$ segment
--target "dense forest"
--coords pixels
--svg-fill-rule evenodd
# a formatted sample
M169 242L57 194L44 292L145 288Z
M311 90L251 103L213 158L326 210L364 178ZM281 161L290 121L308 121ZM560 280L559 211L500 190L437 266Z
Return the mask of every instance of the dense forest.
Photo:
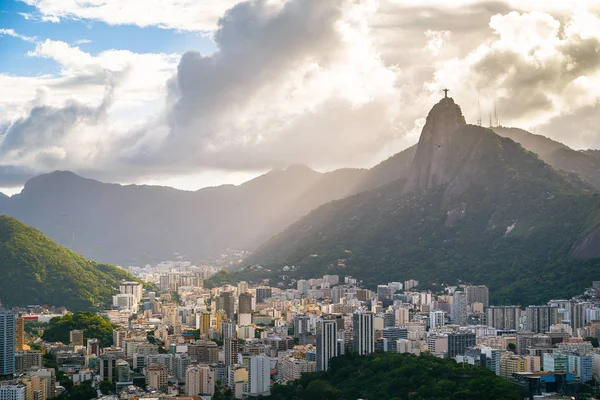
M100 316L90 312L78 312L74 314L68 314L62 317L58 317L52 318L43 333L42 339L51 342L61 342L65 344L70 342L70 330L82 330L85 343L88 339L95 338L99 340L102 347L110 347L113 343L113 326L107 320Z
M375 353L368 356L349 354L332 359L330 370L305 374L299 380L283 385L274 385L269 400L351 400L362 399L377 400L381 399L394 400L520 400L525 397L522 388L496 376L493 372L485 368L462 364L458 364L453 360L442 359L429 355L416 356L407 354L387 353Z
M111 265L106 265L87 260L81 256L56 244L39 231L24 224L12 217L0 216L0 275L4 278L0 280L0 300L4 306L10 307L37 304L43 305L64 306L73 311L94 309L110 304L113 295L117 293L119 282L124 279L136 280L123 270Z

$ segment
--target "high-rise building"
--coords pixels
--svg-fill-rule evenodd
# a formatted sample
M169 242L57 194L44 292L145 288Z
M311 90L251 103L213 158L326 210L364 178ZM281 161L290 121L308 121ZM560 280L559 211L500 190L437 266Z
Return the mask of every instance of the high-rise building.
M200 334L203 335L208 335L211 323L211 314L210 312L205 310L200 313L199 317L198 324L197 328L200 330Z
M309 324L310 318L305 315L300 314L293 317L294 329L294 338L300 338L309 334L310 333Z
M427 344L429 351L433 354L437 355L448 354L448 336L436 335L431 335L427 337Z
M113 307L114 307L120 310L132 312L137 312L139 307L139 302L133 294L120 294L113 295Z
M216 312L216 327L219 332L222 328L222 321L228 318L227 313L222 309L218 309Z
M222 339L224 340L230 338L234 338L238 335L236 333L237 331L235 322L231 319L226 319L221 322L222 333Z
M430 328L433 329L443 326L446 324L446 312L444 311L439 310L435 310L430 312Z
M403 326L409 322L410 322L409 312L409 308L401 305L401 306L395 309L395 322L396 326Z
M474 303L482 303L485 310L489 305L489 288L483 284L478 286L467 286L465 290L467 301L468 306L472 307Z
M265 356L254 356L250 358L249 369L249 384L250 388L249 392L250 396L257 396L268 395L270 392L270 358Z
M303 296L308 296L308 293L310 289L310 285L308 280L304 280L302 279L297 281L297 289L300 295Z
M117 361L117 357L112 354L103 354L100 358L100 377L102 381L116 382L117 369L116 366Z
M391 301L393 298L393 291L391 287L387 285L378 285L377 288L377 292L378 300L384 302Z
M389 308L384 314L384 327L394 327L396 326L395 315L395 311L391 308Z
M134 384L133 383L132 375L129 363L126 361L121 359L116 361L116 387L123 387Z
M526 355L530 354L535 355L531 350L540 349L548 349L548 351L552 351L552 338L549 336L541 334L537 334L530 332L521 332L517 334L516 353L520 355Z
M369 354L374 351L374 314L368 311L363 308L356 310L353 314L353 346L355 352L361 355Z
M98 339L92 338L93 339L88 339L87 344L87 349L86 354L89 355L95 354L97 356L101 355L100 354L100 343Z
M15 372L16 327L16 319L15 315L0 311L0 380L10 378Z
M317 354L316 367L318 371L329 370L329 360L332 358L337 356L337 324L335 320L324 320L317 322L316 337L316 347Z
M136 298L137 302L141 301L143 294L143 287L142 283L138 282L121 282L119 286L120 294L131 294Z
M516 330L518 327L518 321L520 312L519 307L515 306L490 306L487 310L487 324L490 326L500 330Z
M22 377L22 381L26 387L26 395L25 399L27 400L31 399L38 400L47 400L46 391L46 386L44 381L40 377L32 376Z
M454 324L460 325L462 326L467 325L467 297L465 292L460 291L456 291L453 295L453 301L451 307L451 318Z
M211 370L209 366L204 366L192 365L187 368L185 381L186 383L186 394L189 396L210 396L214 395L215 389L215 373Z
M71 330L70 333L70 344L74 346L83 346L84 339L84 335L82 330Z
M15 337L16 343L16 351L24 351L25 339L24 322L24 318L22 317L17 317L16 320L16 339Z
M543 353L543 370L546 372L568 372L568 355L560 352L554 353Z
M152 390L158 390L163 391L167 389L168 378L168 372L167 368L163 365L159 364L153 364L146 368L146 385Z
M476 346L476 337L475 333L459 332L448 333L448 357L453 358L459 355L464 355L467 348Z
M220 302L218 302L217 309L223 309L225 312L228 318L233 320L235 316L235 299L232 291L228 291L226 292L222 292L219 297Z
M415 280L411 279L404 282L404 289L407 291L416 287L419 285L419 282Z
M253 310L252 306L252 302L253 298L252 295L246 292L244 292L239 295L238 302L238 314L251 314Z
M548 302L547 305L557 308L558 318L559 323L570 323L572 314L573 301L564 299L553 299Z
M382 337L385 339L390 340L407 339L408 337L408 329L406 328L392 327L386 327L381 331L382 333Z
M238 364L239 342L237 338L226 338L224 341L224 348L225 364L228 366L232 366Z
M127 332L126 330L117 328L113 330L113 345L117 347L123 348L124 347L124 343L123 343L127 336Z
M545 306L528 306L526 310L526 331L537 333L544 333L550 331L550 326L558 322L558 311L557 307Z
M43 383L44 387L45 394L48 399L52 398L56 396L56 374L53 368L45 368L31 371L27 374L32 377L38 377L41 381Z
M593 362L592 358L589 354L585 355L575 354L577 353L572 353L568 355L568 370L581 380L581 382L588 382L592 380L594 375L593 370Z
M237 286L238 295L242 294L243 293L247 293L248 291L248 283L244 281L240 281Z
M271 298L272 296L272 288L270 287L258 287L255 289L256 293L256 303L259 304L264 303L266 299Z
M42 356L41 351L35 350L30 351L24 351L16 352L15 362L15 366L16 372L25 372L35 368L35 369L42 368Z
M26 400L26 386L19 384L14 384L10 383L12 384L0 385L0 400Z
M202 340L198 340L188 345L188 355L193 362L204 364L210 364L214 363L218 361L218 346L215 342L211 341Z
M589 302L583 302L579 303L574 303L572 307L571 323L571 327L575 330L584 327L586 322L586 310L593 307L593 304Z

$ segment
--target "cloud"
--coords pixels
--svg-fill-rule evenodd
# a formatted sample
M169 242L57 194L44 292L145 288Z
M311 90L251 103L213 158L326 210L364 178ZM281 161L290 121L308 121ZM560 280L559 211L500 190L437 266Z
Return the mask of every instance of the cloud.
M447 82L455 82L454 92L463 103L472 104L481 99L485 110L491 110L496 102L501 118L501 123L521 126L526 128L544 123L549 119L572 112L585 105L595 102L600 93L596 88L600 80L600 20L596 14L582 9L564 18L563 23L550 14L542 12L512 12L494 15L488 23L494 35L461 58L440 61L436 65L435 78L427 84L437 86ZM555 137L569 144L568 137ZM581 85L585 81L589 86Z
M171 82L169 95L170 103L165 113L165 124L159 129L151 129L134 144L125 161L136 163L175 163L191 168L206 166L240 169L263 168L292 163L325 163L353 157L356 162L372 156L372 151L393 138L396 133L393 129L400 105L395 84L398 71L384 66L369 36L368 19L377 11L376 2L292 0L283 4L261 1L239 3L224 15L214 36L218 51L208 57L191 51L182 56L176 78Z
M0 29L0 36L9 36L20 39L27 42L35 42L36 38L23 35L20 34L16 32L12 29L2 29L4 28Z
M496 104L503 125L537 127L560 141L578 147L596 147L598 134L593 130L600 91L600 22L591 2L569 8L499 1L423 2L408 0L257 0L241 2L182 2L181 10L163 1L164 12L110 14L117 3L128 9L138 2L103 2L96 7L71 0L26 0L48 18L77 18L188 30L210 30L218 51L208 55L191 51L184 54L139 54L125 50L110 50L93 55L74 45L52 40L39 41L28 56L52 59L61 65L58 76L26 77L0 76L0 84L10 95L0 92L0 106L8 117L0 118L0 134L13 131L6 145L5 155L23 154L27 157L12 157L13 163L37 172L56 168L67 169L110 180L137 181L156 176L171 177L217 169L241 174L301 162L324 169L346 166L369 166L415 142L429 108L442 97L441 88L448 86L470 123L477 119L477 103L481 104L483 121ZM211 11L199 17L192 12L203 7Z
M100 1L54 0L20 0L25 3L36 8L42 20L57 23L62 19L71 19L100 21L112 25L136 25L142 27L154 26L167 29L173 29L185 31L209 31L214 29L219 18L227 9L236 4L239 0L202 1L194 0L108 0Z
M586 149L591 148L596 149L600 149L600 103L598 103L583 106L570 113L562 114L552 118L547 122L537 127L536 133L547 135L551 137L562 138L569 138L570 143L574 146L581 149Z
M127 135L134 125L146 120L157 109L164 98L166 81L173 75L179 56L174 54L142 54L121 50L108 50L94 56L64 42L45 40L36 44L36 48L28 53L28 57L42 57L57 61L61 67L59 76L21 77L0 75L0 85L7 90L0 91L0 107L3 111L0 121L0 158L5 167L12 166L3 179L14 183L7 175L26 176L59 168L78 170L98 170L106 168L109 163L108 158L123 135ZM21 169L25 169L27 174L16 174Z

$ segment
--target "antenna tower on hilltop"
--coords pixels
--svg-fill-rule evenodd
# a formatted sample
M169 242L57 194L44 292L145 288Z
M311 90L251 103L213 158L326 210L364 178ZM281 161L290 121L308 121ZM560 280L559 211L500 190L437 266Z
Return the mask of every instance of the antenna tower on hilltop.
M497 108L497 103L495 99L494 106L494 116L496 125L494 126L499 127L499 122Z

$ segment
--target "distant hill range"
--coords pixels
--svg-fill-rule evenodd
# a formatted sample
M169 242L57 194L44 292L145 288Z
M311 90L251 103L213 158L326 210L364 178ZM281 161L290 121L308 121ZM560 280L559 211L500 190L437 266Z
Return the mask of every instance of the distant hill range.
M112 295L116 294L120 281L134 279L124 271L116 267L89 261L77 254L56 244L39 231L24 224L12 217L0 216L0 289L0 300L5 307L22 306L35 304L40 305L65 306L70 310L86 310L111 304Z
M576 152L557 142L516 129L488 128L466 124L459 106L449 97L435 105L429 114L418 144L415 158L408 172L402 171L403 178L383 186L321 206L263 245L245 263L249 265L261 265L263 269L247 268L237 275L242 278L306 278L331 273L349 274L370 284L414 278L428 284L456 284L466 281L490 285L495 302L528 304L555 296L576 294L600 276L600 197L591 183L583 180L593 168L592 155L585 152ZM565 168L567 172L556 170L542 160L547 157L569 165L576 160L586 160ZM540 152L540 157L526 150L509 136ZM284 265L295 266L295 270L281 271Z
M252 249L317 207L325 203L386 184L402 177L402 171L408 171L414 155L414 147L393 156L371 169L342 169L327 173L320 173L302 165L295 165L283 170L275 170L238 186L228 185L206 188L195 192L178 190L169 187L108 184L81 177L71 172L59 171L29 179L20 195L0 198L0 214L13 216L39 229L58 243L92 259L122 265L136 265L173 259L175 252L193 261L218 256L225 249Z
M171 259L177 254L194 261L213 259L226 249L253 250L297 221L300 225L314 217L301 218L316 209L313 216L338 207L352 207L355 201L373 202L373 207L383 206L372 197L387 196L395 189L400 197L408 190L402 184L411 178L413 187L422 189L414 172L416 145L369 169L342 169L327 173L320 173L301 165L273 171L238 186L229 185L207 188L192 192L165 187L109 184L81 177L70 172L58 171L33 178L28 181L20 194L9 197L0 195L0 214L10 215L42 231L57 243L97 261L123 265L140 265ZM596 172L600 161L597 151L575 151L558 142L514 128L491 128L499 135L508 137L522 144L525 149L535 152L545 162L569 174L562 174L550 169L533 155L529 155L513 142L491 137L503 148L510 148L509 154L525 154L528 169L539 163L540 170L548 170L568 183L570 193L590 193L594 189L577 178L600 188L600 175ZM300 262L301 257L292 257L288 254L277 258L267 245L248 261L255 262ZM587 241L582 241L569 253L587 257L597 257L595 233L590 232ZM435 143L430 141L431 145L417 163L423 163L422 173L433 157L450 148L451 142ZM465 176L461 184L453 183L456 190L463 190L460 185L471 183L471 176ZM448 183L435 176L425 187ZM458 208L461 203L456 196L446 202ZM466 170L453 165L454 169L443 172L461 174ZM345 244L331 242L322 238L324 245L337 247ZM475 169L485 165L484 160L475 168L476 160L469 160ZM318 220L313 226L322 226L330 221ZM434 167L446 169L448 160ZM464 142L465 149L472 149L473 144ZM477 127L488 136L492 131ZM525 224L517 223L517 232ZM536 175L539 170L527 172ZM346 198L343 202L330 202ZM377 217L387 219L386 214Z
M526 131L516 128L493 127L492 130L499 135L510 138L519 143L526 149L535 153L544 161L554 168L578 175L582 179L597 188L600 188L600 151L596 150L576 151L563 144L550 139L544 136L532 134Z

